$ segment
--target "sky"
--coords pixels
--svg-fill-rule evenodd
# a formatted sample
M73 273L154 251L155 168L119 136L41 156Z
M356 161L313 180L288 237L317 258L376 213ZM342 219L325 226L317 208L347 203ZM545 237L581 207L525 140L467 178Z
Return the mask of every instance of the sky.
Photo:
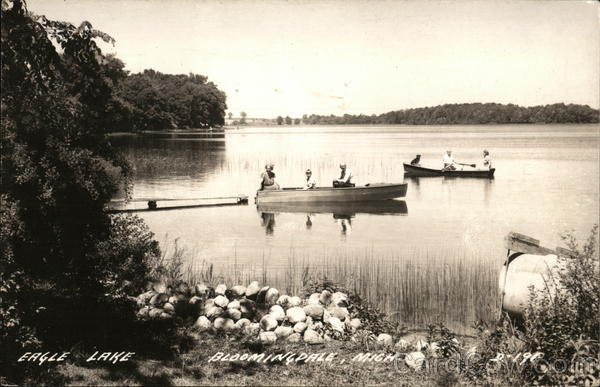
M394 110L451 103L486 102L511 103L526 106L561 102L583 104L598 108L600 104L600 7L598 2L572 1L379 1L343 0L328 1L300 0L278 1L238 0L205 1L103 0L28 0L28 9L49 18L78 24L85 20L116 39L116 45L102 45L104 53L115 53L132 73L151 68L164 73L193 73L205 75L227 94L228 111L237 117L242 110L252 117L301 116L305 114L378 114Z

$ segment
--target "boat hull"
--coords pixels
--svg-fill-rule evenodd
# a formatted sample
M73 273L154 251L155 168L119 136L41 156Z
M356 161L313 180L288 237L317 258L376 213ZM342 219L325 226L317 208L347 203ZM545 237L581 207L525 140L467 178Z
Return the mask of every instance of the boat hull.
M437 176L460 177L489 178L493 178L495 170L494 168L487 170L445 170L428 168L416 166L410 164L404 163L404 170L405 176L410 177L433 177Z
M327 202L355 202L379 200L385 200L404 197L406 196L407 186L406 182L401 184L372 184L368 186L335 188L324 187L308 190L303 190L299 188L285 188L281 190L271 190L257 191L256 204L273 203L304 203Z
M261 212L286 213L302 213L313 214L322 213L345 214L353 215L358 214L395 215L406 215L408 211L406 202L403 200L377 200L379 201L357 202L332 202L288 203L283 202L259 204L256 209Z

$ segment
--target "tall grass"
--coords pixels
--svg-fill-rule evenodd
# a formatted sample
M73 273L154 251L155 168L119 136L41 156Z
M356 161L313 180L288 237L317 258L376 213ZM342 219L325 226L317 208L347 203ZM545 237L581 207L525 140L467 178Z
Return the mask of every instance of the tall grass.
M264 255L261 263L240 265L235 255L229 263L218 263L201 260L190 254L184 254L183 279L192 285L201 282L214 286L220 283L245 285L255 280L278 289L285 294L298 294L310 280L326 278L354 291L368 300L395 320L409 327L421 328L430 323L442 322L458 333L470 333L472 324L479 320L492 322L498 315L497 271L482 260L476 260L458 251L439 253L427 251L412 251L404 255L377 256L371 251L329 251L326 259L317 263L301 255L301 251L291 246L285 265L270 265ZM181 250L172 250L180 254Z

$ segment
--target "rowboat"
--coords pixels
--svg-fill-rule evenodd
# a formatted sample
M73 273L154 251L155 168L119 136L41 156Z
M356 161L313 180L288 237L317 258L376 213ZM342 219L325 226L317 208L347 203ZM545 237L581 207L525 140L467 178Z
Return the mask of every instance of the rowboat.
M386 215L406 215L408 212L406 201L402 200L380 200L376 201L352 202L335 202L329 203L325 202L307 203L264 203L257 206L258 212L283 213L302 213L311 214L328 213L348 215L363 214Z
M327 187L318 187L314 189L304 190L301 188L284 188L280 190L267 190L257 191L256 200L256 204L289 202L296 203L327 202L353 202L379 200L384 200L405 197L407 189L407 183L392 184L380 183L362 186L337 188Z
M462 177L485 178L493 178L495 170L495 168L488 169L458 170L447 170L427 168L404 163L404 173L406 177L428 177L439 176Z

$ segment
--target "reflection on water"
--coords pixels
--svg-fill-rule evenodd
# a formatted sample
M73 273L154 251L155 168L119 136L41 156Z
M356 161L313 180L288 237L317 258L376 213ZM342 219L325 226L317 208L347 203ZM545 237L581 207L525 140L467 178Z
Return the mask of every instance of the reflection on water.
M267 162L274 162L278 181L284 188L304 185L306 169L311 169L318 185L339 176L339 163L345 162L355 175L357 185L381 182L403 182L403 162L409 162L419 152L423 165L439 165L444 152L451 148L460 162L480 162L482 149L489 149L494 158L495 179L433 177L425 179L409 178L406 200L351 207L338 203L329 205L273 207L236 206L224 208L207 208L140 214L159 240L178 238L181 246L188 248L190 265L198 265L203 261L214 263L216 272L229 273L237 279L267 279L271 285L292 291L299 285L303 267L309 267L314 275L323 275L348 284L406 324L422 324L440 319L453 328L469 327L475 319L495 317L497 303L496 276L503 259L503 238L510 230L530 235L551 246L561 245L559 233L574 228L582 238L598 218L598 128L593 125L503 125L499 126L405 127L341 127L251 128L225 133L224 138L111 138L135 167L133 197L210 197L242 194L254 197L260 174Z

